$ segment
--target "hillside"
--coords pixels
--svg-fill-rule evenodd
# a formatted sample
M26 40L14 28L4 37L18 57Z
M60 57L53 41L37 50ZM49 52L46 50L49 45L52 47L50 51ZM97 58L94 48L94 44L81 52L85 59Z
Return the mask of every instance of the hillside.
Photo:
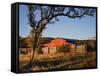
M65 40L71 43L78 44L76 45L84 44L91 47L96 48L96 40L90 39L92 40L80 40L74 39L62 38ZM27 37L25 38L19 37L19 47L26 47L24 48L28 47L32 47L32 38L31 37ZM47 43L48 43L55 38L51 37L43 37L42 40L42 44Z

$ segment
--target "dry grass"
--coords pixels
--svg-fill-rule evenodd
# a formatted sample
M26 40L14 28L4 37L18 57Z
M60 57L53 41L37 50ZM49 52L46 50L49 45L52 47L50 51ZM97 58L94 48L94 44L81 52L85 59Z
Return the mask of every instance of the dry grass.
M45 54L35 54L34 60L37 62L41 64L41 63L45 63L48 65L43 64L45 65L39 66L37 64L32 66L32 70L34 71L39 70L43 70L56 69L54 68L60 69L64 68L68 69L79 68L84 68L89 67L96 66L96 60L95 62L96 58L96 52L94 51L92 52L88 52L84 54L80 53L70 53L72 52L63 53L49 54L43 55ZM31 55L31 53L25 55L23 54L19 55L19 58L20 66L28 65L26 64L29 62ZM55 65L56 64L51 62L56 62L60 60L61 62L60 63ZM47 63L48 62L50 63Z

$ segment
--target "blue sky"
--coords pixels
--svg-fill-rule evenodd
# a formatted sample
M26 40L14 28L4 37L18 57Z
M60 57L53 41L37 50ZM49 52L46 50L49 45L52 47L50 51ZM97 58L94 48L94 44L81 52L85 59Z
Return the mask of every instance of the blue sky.
M42 36L45 37L61 37L65 38L78 39L87 39L91 37L95 37L96 35L96 16L90 17L92 16L86 16L80 19L79 18L73 19L66 17L58 17L60 21L53 24L47 24L46 29L43 31ZM28 9L26 5L20 5L19 14L19 35L22 37L27 37L31 29L31 28L28 23L27 17L28 11Z

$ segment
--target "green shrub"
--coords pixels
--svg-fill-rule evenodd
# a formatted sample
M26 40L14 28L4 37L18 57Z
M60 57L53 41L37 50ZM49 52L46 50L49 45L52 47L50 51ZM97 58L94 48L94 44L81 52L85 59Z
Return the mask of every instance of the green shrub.
M61 45L63 46L60 46L56 49L60 52L69 52L69 46L67 45Z

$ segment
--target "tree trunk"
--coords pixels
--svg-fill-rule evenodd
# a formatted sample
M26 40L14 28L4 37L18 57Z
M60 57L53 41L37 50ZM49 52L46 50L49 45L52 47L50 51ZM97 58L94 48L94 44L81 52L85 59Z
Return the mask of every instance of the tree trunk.
M29 66L32 67L34 61L34 57L36 49L38 46L37 41L38 43L39 34L35 32L36 33L32 33L35 35L31 38L33 38L33 41L32 52L30 59Z

